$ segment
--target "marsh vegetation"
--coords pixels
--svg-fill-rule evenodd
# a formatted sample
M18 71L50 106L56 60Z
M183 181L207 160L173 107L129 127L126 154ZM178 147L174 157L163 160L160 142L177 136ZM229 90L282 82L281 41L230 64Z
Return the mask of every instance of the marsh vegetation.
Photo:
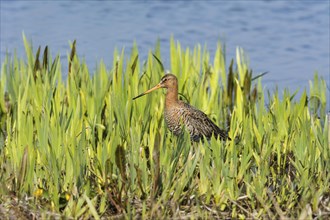
M0 218L9 216L47 218L51 217L94 218L120 217L135 218L265 218L330 218L330 170L329 119L326 113L326 82L316 74L310 82L309 89L300 91L299 96L286 90L264 91L262 84L263 74L253 72L246 61L243 50L238 48L236 57L227 67L222 46L218 44L212 61L208 49L197 45L193 48L181 48L180 43L171 38L169 70L178 77L180 98L206 113L220 128L227 129L232 140L222 141L213 138L209 141L192 143L187 133L178 138L169 132L163 120L164 100L163 92L158 91L135 101L131 99L159 82L164 73L159 41L144 62L140 60L136 44L129 53L115 50L112 68L107 69L101 61L93 73L77 54L75 42L71 45L67 79L63 80L60 57L51 58L49 48L34 50L24 37L27 59L8 56L1 65L0 100Z

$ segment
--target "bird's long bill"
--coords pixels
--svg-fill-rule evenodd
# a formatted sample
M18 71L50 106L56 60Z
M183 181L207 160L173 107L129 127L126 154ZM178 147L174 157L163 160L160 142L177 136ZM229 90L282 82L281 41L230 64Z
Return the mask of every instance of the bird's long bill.
M160 88L161 88L161 84L158 84L152 88L148 90L133 98L133 100L134 100L147 94L151 92Z

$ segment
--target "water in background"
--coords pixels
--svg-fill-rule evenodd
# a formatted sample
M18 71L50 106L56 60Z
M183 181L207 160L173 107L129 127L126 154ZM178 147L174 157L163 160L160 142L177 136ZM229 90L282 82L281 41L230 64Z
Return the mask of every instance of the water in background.
M198 1L122 1L103 2L95 1L1 1L1 64L8 50L11 55L16 48L18 56L24 56L24 49L22 37L23 32L33 43L35 51L39 45L43 47L48 45L52 51L53 57L57 54L61 55L62 62L67 63L67 55L70 50L69 43L76 39L78 55L83 56L92 71L102 58L109 68L112 64L113 53L115 46L119 49L125 47L128 56L132 43L136 40L140 54L140 58L145 59L149 50L154 48L155 42L159 38L161 42L162 59L169 70L169 41L172 34L176 40L179 40L183 47L192 47L199 43L207 46L213 56L219 38L226 46L227 64L235 55L236 46L242 47L250 59L250 66L256 74L267 71L270 73L262 79L266 89L273 89L277 84L280 88L289 87L292 92L298 88L308 88L308 81L313 79L314 72L318 71L320 75L329 81L329 29L330 3L326 0L317 1Z

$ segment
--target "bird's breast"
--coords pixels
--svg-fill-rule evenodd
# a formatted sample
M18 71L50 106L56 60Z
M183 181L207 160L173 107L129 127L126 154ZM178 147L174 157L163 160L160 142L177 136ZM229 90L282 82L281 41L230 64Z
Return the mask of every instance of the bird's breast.
M184 111L182 108L178 107L172 107L170 108L166 108L164 114L165 121L170 131L174 133L174 135L179 135L181 134L184 123Z

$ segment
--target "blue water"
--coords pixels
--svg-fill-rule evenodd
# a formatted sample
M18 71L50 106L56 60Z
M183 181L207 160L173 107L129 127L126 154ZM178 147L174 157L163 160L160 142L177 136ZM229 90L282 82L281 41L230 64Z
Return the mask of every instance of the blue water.
M23 31L28 39L32 41L35 49L39 46L49 46L53 55L60 54L63 62L67 62L67 55L69 51L69 43L76 39L78 54L84 57L90 69L94 69L102 58L109 68L112 64L112 55L115 47L120 49L125 47L127 54L135 40L139 48L140 58L145 58L149 50L154 48L155 42L159 38L161 42L162 59L169 70L169 42L171 35L185 47L192 47L198 43L202 46L206 44L212 55L219 39L226 45L227 64L235 55L236 46L240 46L244 49L250 60L250 66L256 74L267 71L270 73L263 78L265 88L272 89L277 85L281 88L287 87L293 91L298 88L308 88L308 81L313 79L315 70L329 82L329 49L329 37L330 4L328 0L306 1L253 1L248 1L141 1L116 1L110 2L96 1L1 1L1 63L4 58L7 50L11 55L16 48L18 56L24 56L24 48L22 38Z

